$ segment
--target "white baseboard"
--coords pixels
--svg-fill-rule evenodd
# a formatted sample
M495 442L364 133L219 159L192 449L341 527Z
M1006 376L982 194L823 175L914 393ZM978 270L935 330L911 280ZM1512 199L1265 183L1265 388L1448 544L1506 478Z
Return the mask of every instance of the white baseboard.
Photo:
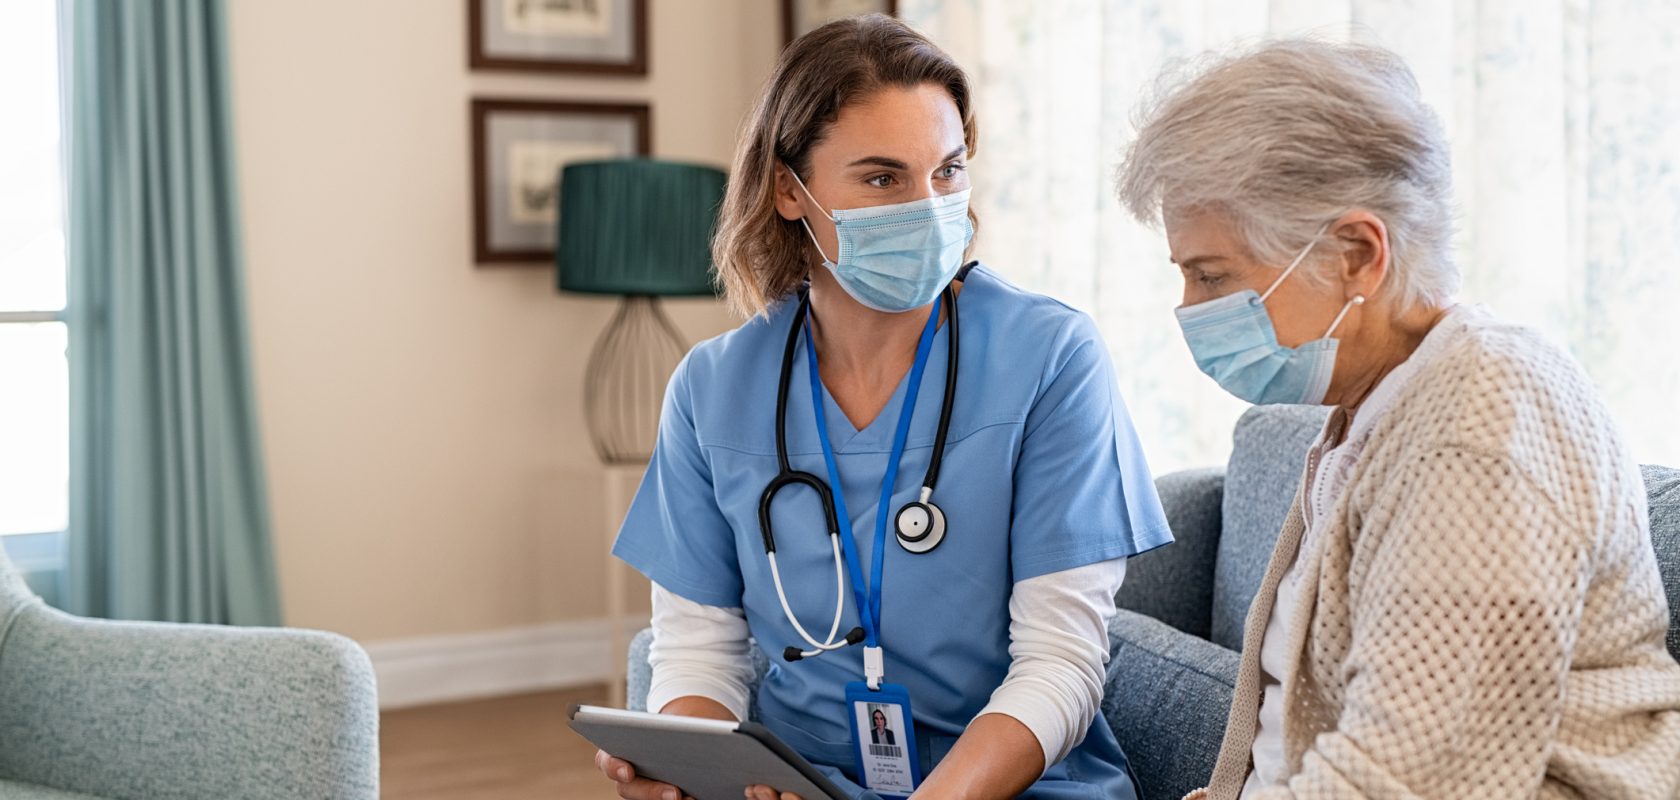
M611 680L626 653L612 651L611 630L607 619L593 619L493 631L374 642L364 645L377 675L380 708L385 709L586 685ZM635 632L648 625L645 618L624 621L622 641L626 646Z

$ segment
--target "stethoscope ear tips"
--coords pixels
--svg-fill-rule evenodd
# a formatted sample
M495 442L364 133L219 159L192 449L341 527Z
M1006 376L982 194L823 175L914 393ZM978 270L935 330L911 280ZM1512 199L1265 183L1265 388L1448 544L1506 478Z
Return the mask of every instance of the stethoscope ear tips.
M941 543L945 534L946 525L943 513L935 504L922 502L912 502L905 505L897 515L895 522L899 544L909 552L917 554L929 552Z
M821 646L817 649L810 651L802 651L799 647L790 646L785 648L782 654L783 659L788 662L795 662L808 657L818 656L844 646L854 645L864 641L866 637L866 633L862 627L855 627L844 636L844 645L837 644L825 646Z

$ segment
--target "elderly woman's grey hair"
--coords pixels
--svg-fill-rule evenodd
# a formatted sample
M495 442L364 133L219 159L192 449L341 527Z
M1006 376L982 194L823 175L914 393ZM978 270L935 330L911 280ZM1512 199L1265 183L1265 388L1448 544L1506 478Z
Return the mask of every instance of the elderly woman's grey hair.
M1364 209L1384 221L1392 255L1383 291L1392 292L1399 305L1444 305L1459 289L1460 275L1450 253L1453 228L1450 149L1438 118L1423 101L1415 77L1396 54L1381 48L1296 38L1268 41L1244 51L1169 69L1137 113L1137 134L1116 177L1120 199L1132 214L1147 224L1160 224L1165 215L1188 211L1213 211L1227 215L1256 259L1269 264L1285 264L1328 224L1353 209ZM1311 262L1327 263L1332 251L1320 248Z

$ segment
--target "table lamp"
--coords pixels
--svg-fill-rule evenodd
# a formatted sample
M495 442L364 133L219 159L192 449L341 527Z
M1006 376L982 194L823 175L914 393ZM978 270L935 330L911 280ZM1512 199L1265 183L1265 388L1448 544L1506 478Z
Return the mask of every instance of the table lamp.
M562 167L556 261L558 288L564 292L621 295L618 310L591 350L585 377L585 411L591 438L601 460L608 464L644 464L651 456L667 380L689 347L659 305L659 297L712 295L710 242L725 183L725 173L712 167L644 159L572 163Z

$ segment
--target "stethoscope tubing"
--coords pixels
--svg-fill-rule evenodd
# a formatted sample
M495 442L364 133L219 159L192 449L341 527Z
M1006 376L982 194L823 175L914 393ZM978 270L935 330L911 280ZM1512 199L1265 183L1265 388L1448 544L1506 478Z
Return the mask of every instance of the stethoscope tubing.
M831 487L816 474L791 469L786 440L786 418L795 352L809 315L809 288L801 291L799 302L787 335L778 383L776 406L776 451L778 471L762 493L758 513L761 533L778 599L786 617L799 635L813 650L788 647L783 656L790 661L842 648L861 640L861 629L851 631L844 637L836 640L844 610L845 579L840 537L840 526ZM779 491L792 484L804 485L815 491L822 506L833 553L836 577L836 608L829 634L820 642L799 622L787 598L779 572L771 513L774 498ZM928 503L939 476L955 398L959 352L959 322L955 291L949 284L941 293L949 327L947 334L947 369L939 419L928 469L924 477L918 502ZM813 396L813 402L822 403L821 396Z

